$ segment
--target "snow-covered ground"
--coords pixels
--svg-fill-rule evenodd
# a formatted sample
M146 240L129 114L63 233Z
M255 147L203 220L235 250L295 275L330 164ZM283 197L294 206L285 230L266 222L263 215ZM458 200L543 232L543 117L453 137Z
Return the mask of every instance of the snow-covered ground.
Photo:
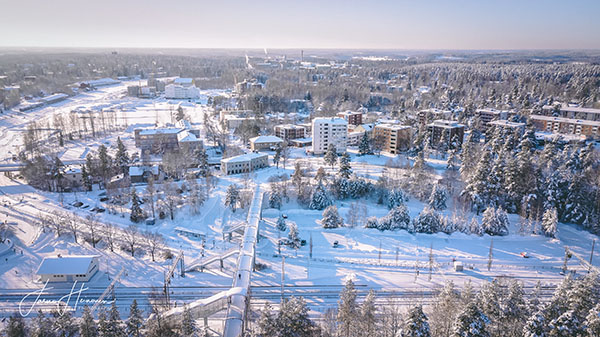
M257 260L269 267L252 275L252 292L257 299L279 301L283 265L286 296L292 294L306 295L312 309L321 310L338 302L336 295L346 278L353 277L362 293L372 288L383 294L412 292L426 294L452 279L458 287L468 280L478 285L495 277L510 277L522 280L526 287L532 287L539 281L551 287L560 281L566 246L585 258L589 258L594 236L571 225L560 224L557 239L518 234L518 215L509 215L511 235L493 238L493 261L491 270L486 269L492 237L460 234L411 234L405 231L381 232L375 229L353 228L323 229L319 223L322 212L304 209L293 200L284 204L281 210L264 209L257 251ZM153 288L161 289L165 273L172 261L160 257L154 263L148 254L132 256L124 251L111 252L102 244L96 249L87 243L75 243L69 234L57 239L54 233L43 233L34 224L41 215L57 210L72 212L81 219L91 213L87 209L103 205L99 200L100 191L64 194L62 202L56 193L40 192L18 180L0 176L0 220L7 220L15 230L14 251L0 255L0 292L0 309L7 313L14 309L14 300L28 289L37 289L41 287L34 274L43 257L58 254L100 254L100 272L88 284L97 296L123 266L127 273L120 279L116 293L117 301L126 307L133 298L146 298ZM107 106L120 106L119 119L123 123L121 129L101 139L90 141L80 140L68 142L60 154L63 161L80 160L102 143L114 144L119 135L130 151L134 151L133 128L172 122L170 114L180 102L161 99L145 100L124 96L127 82L95 91L83 93L58 104L26 113L10 112L0 116L0 155L7 164L22 142L22 131L30 120L48 118L53 113L67 113L76 107ZM191 214L185 207L177 212L174 220L158 220L154 226L139 225L140 230L157 231L165 237L168 248L175 253L183 250L186 263L202 258L202 242L175 234L174 227L185 227L206 233L205 258L220 254L238 245L239 238L230 242L222 237L224 228L244 222L247 210L232 212L223 206L225 192L230 183L243 184L243 176L218 176L216 187L197 215ZM179 304L206 297L230 287L235 266L235 257L226 259L222 271L217 263L201 272L191 272L182 277L176 275L172 282L173 298ZM265 191L269 190L269 176L285 174L292 175L295 160L299 160L315 170L324 165L322 157L309 157L300 149L294 149L285 169L272 167L258 171L250 176ZM277 238L288 234L276 231L274 224L281 212L287 215L287 221L298 224L300 237L308 243L297 251L285 246L281 247L285 262L277 253ZM360 176L377 179L392 156L358 156L353 155L352 170ZM227 95L222 91L204 91L200 104L182 102L192 123L200 123L208 108L205 104L207 95ZM98 222L111 222L122 229L130 224L128 216L107 213L98 214ZM369 216L383 217L388 211L386 207L364 199ZM411 217L416 217L425 205L412 197L407 204ZM439 175L443 171L444 161L432 158L428 163ZM346 217L352 201L336 202L342 217ZM583 273L584 269L575 258L568 261L568 268ZM463 262L465 269L461 272L453 270L453 259ZM85 209L68 206L77 199L90 207ZM449 216L453 208L451 204L444 214ZM430 277L430 253L434 262ZM593 264L597 266L600 262L595 253ZM530 258L522 258L521 252L527 252ZM137 186L138 191L142 192L145 186ZM309 251L312 240L312 259ZM339 247L332 247L337 240ZM401 163L407 159L397 158Z

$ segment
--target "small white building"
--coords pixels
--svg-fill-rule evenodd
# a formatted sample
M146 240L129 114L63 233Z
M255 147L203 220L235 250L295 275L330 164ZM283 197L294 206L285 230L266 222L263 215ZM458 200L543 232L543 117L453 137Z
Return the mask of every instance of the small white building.
M278 146L283 145L283 140L276 136L258 136L250 139L250 147L252 151L269 150L274 150Z
M99 256L95 255L79 255L61 256L60 254L56 256L45 257L39 267L36 273L40 278L42 282L71 282L75 281L88 282L99 270Z
M267 167L269 166L268 161L268 154L250 153L232 157L221 160L221 171L227 175L243 173L251 172L257 169Z
M327 150L330 144L334 145L337 153L342 153L346 151L347 145L347 128L348 124L347 121L342 118L336 117L331 118L315 118L312 122L312 152L316 155L324 154Z
M175 99L197 99L200 95L200 90L193 84L193 80L189 78L177 78L173 83L165 86L165 97Z

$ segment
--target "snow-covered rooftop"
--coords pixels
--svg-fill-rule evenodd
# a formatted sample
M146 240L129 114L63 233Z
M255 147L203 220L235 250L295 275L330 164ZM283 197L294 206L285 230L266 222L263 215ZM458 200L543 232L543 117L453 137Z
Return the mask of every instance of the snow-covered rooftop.
M96 255L72 255L70 256L63 256L61 257L57 256L45 257L37 270L36 274L40 275L47 274L63 274L67 275L80 274L84 274L88 272L90 264L92 263L93 259L99 257Z
M525 127L526 124L524 123L517 122L513 122L506 120L495 120L490 122L487 124L505 127Z
M183 85L186 84L191 84L193 83L193 79L191 78L177 78L172 82L175 84Z
M276 136L268 135L270 136L258 136L250 139L250 142L253 143L277 143L282 142L284 141L280 138Z
M380 128L387 129L395 131L399 130L410 129L410 126L395 124L379 124L375 127Z
M600 126L600 121L594 121L575 119L569 118L557 117L538 115L531 115L531 119L550 121L560 122L567 123L572 123L584 125L595 126Z
M267 154L262 154L251 152L253 153L249 153L232 157L226 158L227 159L222 159L221 162L225 163L244 162L263 157L267 157Z
M187 130L180 131L177 135L178 142L195 142L199 141L195 134L192 133Z
M180 128L164 127L166 128L143 129L145 130L140 131L140 135L145 135L164 134L176 134L182 131L184 131Z
M572 107L563 105L560 108L561 111L576 112L599 114L600 114L600 109L588 108L576 107ZM543 106L544 111L545 110L553 110L554 108L555 107L548 105Z
M326 124L326 123L330 124L343 125L347 125L347 121L342 118L336 117L321 117L313 119L313 123L316 124Z

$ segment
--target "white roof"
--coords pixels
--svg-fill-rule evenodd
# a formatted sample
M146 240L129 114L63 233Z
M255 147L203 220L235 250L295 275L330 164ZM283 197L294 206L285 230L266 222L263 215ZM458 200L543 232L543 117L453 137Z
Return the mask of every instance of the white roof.
M561 106L560 109L561 111L576 112L600 114L600 109L588 108L577 107ZM548 105L543 106L544 111L545 110L553 110L554 108L555 107Z
M73 255L69 256L64 256L60 257L56 256L49 257L45 257L37 270L36 274L40 275L47 274L61 274L65 275L86 274L93 259L100 256L95 255Z
M392 130L397 130L410 129L410 126L395 124L379 124L374 127L379 128L380 128Z
M276 127L287 129L304 129L304 127L299 125L289 124L279 124L281 125L276 125Z
M197 137L192 133L187 130L184 130L177 134L178 142L195 142L199 141Z
M460 125L457 121L445 120L436 120L432 123L428 124L428 126L432 126L448 128L463 127L465 126L461 124Z
M321 118L317 118L313 119L313 123L316 124L324 124L326 123L330 124L347 125L347 121L342 118L336 117L319 117Z
M526 124L525 123L506 121L508 120L495 120L490 122L487 124L493 125L509 127L525 127Z
M531 115L530 117L533 119L540 120L551 121L577 124L595 126L600 126L600 121L596 121L582 120L569 118L557 117L538 115Z
M192 84L193 80L192 78L176 78L173 83L178 84Z
M120 81L112 79L113 78L104 78L100 79L87 81L81 82L83 83L92 86L97 86L108 85L113 84L120 83Z
M276 136L259 136L257 137L251 138L250 141L252 143L277 143L282 142L284 141L280 138Z
M186 228L178 226L174 228L174 231L184 233L188 233L205 236L207 234L203 232L198 230Z
M57 93L41 98L40 100L44 102L49 102L55 100L63 99L68 97L69 96L63 93Z
M155 128L153 129L145 129L141 131L140 130L140 135L144 135L163 134L176 134L182 131L182 129L180 128Z
M253 153L249 153L232 157L220 160L223 163L244 162L263 157L267 157L267 154L262 154L251 152Z
M362 112L358 112L347 110L348 111L340 112L339 111L338 115L343 115L347 116L354 115L362 115Z

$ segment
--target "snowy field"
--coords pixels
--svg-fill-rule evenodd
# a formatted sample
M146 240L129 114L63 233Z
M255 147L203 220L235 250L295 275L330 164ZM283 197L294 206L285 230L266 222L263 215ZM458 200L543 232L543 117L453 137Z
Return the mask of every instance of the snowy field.
M496 277L516 278L524 282L527 291L539 282L551 288L561 280L566 246L588 260L595 236L570 225L560 224L557 240L535 235L518 235L519 216L509 215L511 235L493 238L493 263L488 272L488 257L492 237L460 234L411 234L405 231L380 231L375 229L351 228L323 229L319 222L322 212L302 208L293 199L279 210L264 208L257 250L257 261L267 265L266 269L253 273L252 292L257 305L264 301L279 302L283 268L285 295L304 295L313 310L322 311L337 303L337 294L348 277L353 278L361 295L372 289L383 295L401 297L407 294L422 294L413 301L423 301L450 279L459 287L469 280L477 286ZM117 301L125 308L133 298L143 299L156 289L161 289L165 273L172 262L159 256L154 263L148 254L132 255L119 249L113 253L103 245L96 248L87 243L75 243L72 237L65 235L57 239L54 233L44 233L33 224L44 214L57 210L72 212L82 220L91 212L69 205L77 199L90 207L104 206L99 200L100 191L64 194L62 202L56 193L40 192L18 180L13 180L1 175L0 180L0 220L6 219L15 230L14 250L0 250L0 308L2 316L13 312L15 300L25 292L42 287L34 275L43 257L59 254L100 254L100 272L89 282L90 296L101 293L123 266L127 273L119 280L116 293ZM127 82L92 92L83 93L58 104L26 113L10 112L0 116L0 146L3 162L8 164L22 142L21 134L29 121L50 118L51 113L69 113L73 108L99 106L120 107L121 130L94 141L79 140L68 142L60 154L63 161L80 160L101 144L114 144L119 135L131 154L134 150L133 129L172 122L170 112L176 109L178 103L162 99L144 100L124 96ZM155 226L139 225L140 230L157 231L165 237L166 245L174 254L183 251L186 264L202 258L202 241L183 237L175 233L174 227L184 227L205 233L204 259L219 255L239 245L239 236L230 241L222 235L226 228L243 223L247 210L239 209L234 213L223 206L226 188L233 182L243 186L243 176L218 176L216 187L197 215L193 215L185 208L178 211L174 219L158 220ZM226 258L222 270L217 262L201 272L191 272L182 277L176 275L171 284L174 294L172 298L179 304L206 297L231 286L236 260L235 256ZM299 160L315 169L324 165L322 157L308 157L301 149L294 149L285 169L272 167L258 171L250 176L265 191L269 190L269 177L286 173L291 177L295 161ZM390 157L384 155L358 157L352 154L352 169L359 176L377 180ZM287 221L298 226L300 237L308 243L297 250L284 246L278 255L277 239L288 235L273 227L280 213L287 215ZM191 122L199 125L208 108L205 104L208 95L228 95L222 91L204 91L199 103L182 102ZM130 224L128 217L106 212L98 215L98 221L124 228ZM383 217L388 211L387 207L363 199L369 216ZM416 217L425 205L412 197L407 204L411 218ZM352 201L335 202L342 217L346 217ZM584 273L585 268L574 258L568 261L568 269ZM443 172L444 161L432 159L427 162L439 174ZM462 261L465 271L454 271L453 260ZM594 253L593 265L600 265L599 257ZM443 214L451 215L452 203ZM529 258L522 258L521 252L527 252ZM136 187L140 193L145 187L141 185ZM312 259L309 251L312 240Z

